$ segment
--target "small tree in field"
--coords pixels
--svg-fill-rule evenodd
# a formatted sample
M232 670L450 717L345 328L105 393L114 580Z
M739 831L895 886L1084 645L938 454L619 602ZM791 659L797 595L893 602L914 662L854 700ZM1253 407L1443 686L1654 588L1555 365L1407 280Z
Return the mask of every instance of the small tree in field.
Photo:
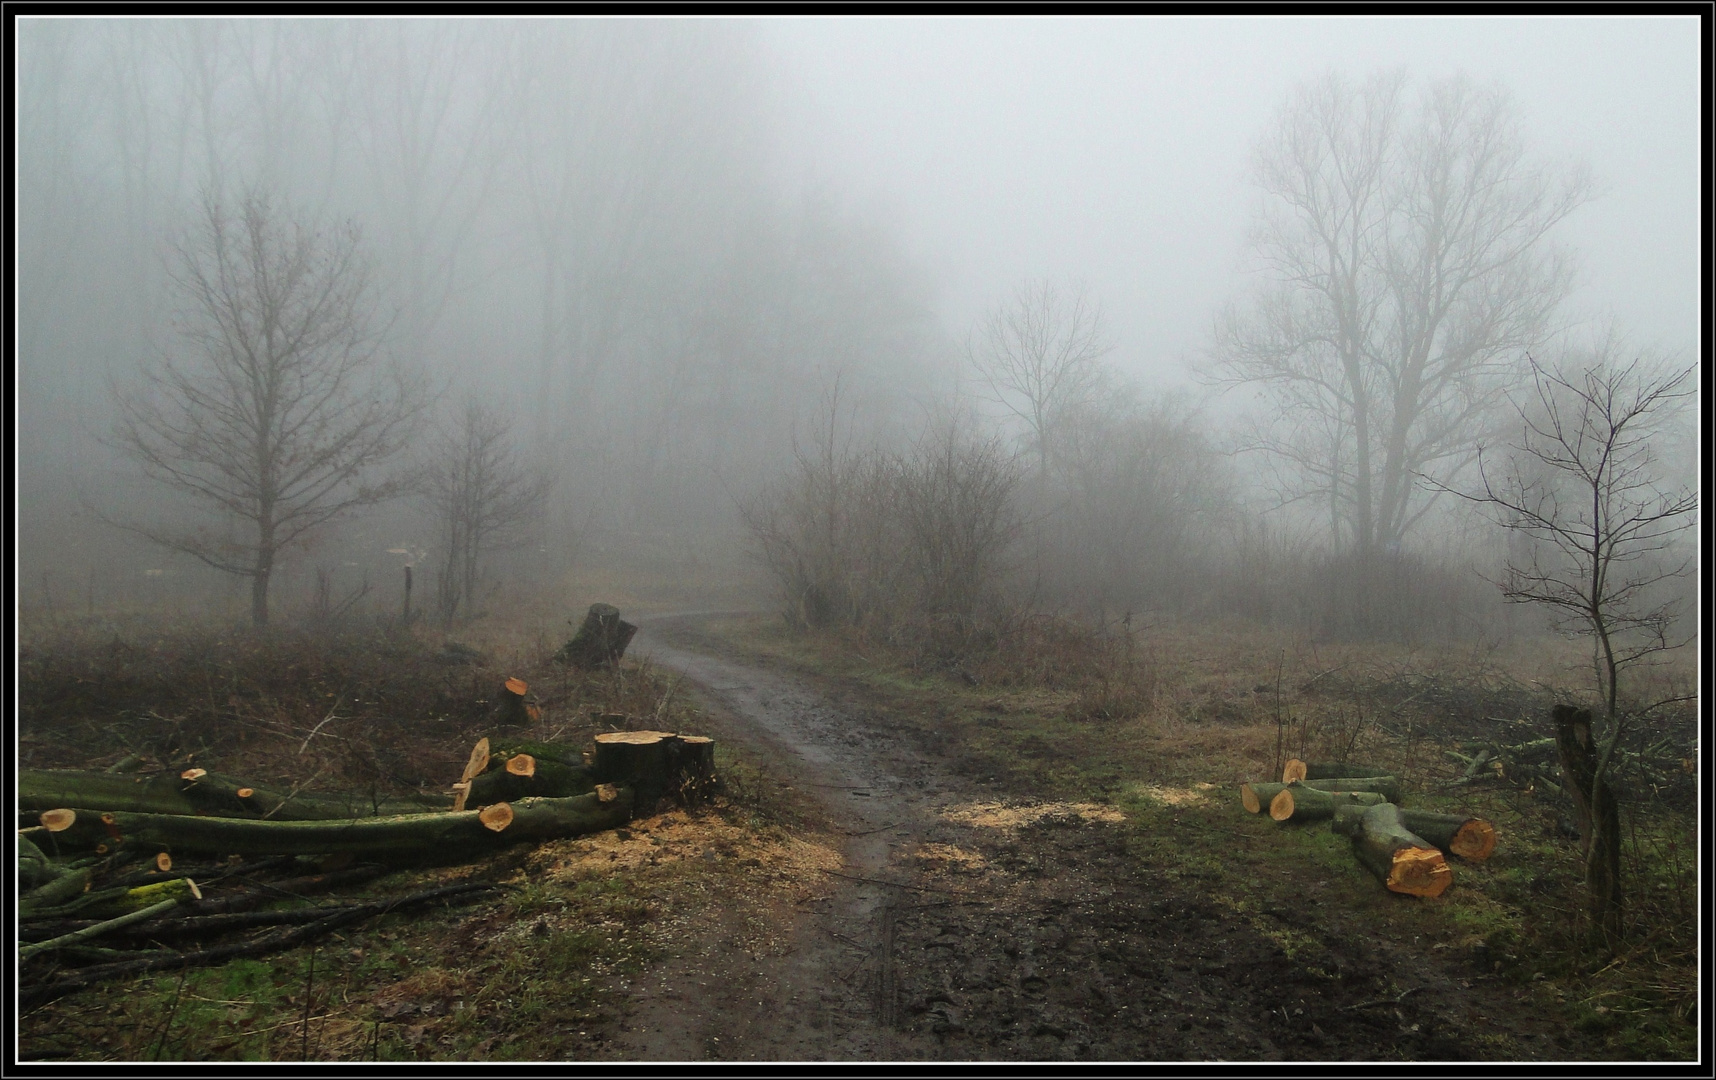
M475 613L482 556L519 540L523 528L540 512L552 478L532 471L519 460L512 442L512 418L470 397L460 407L437 443L427 472L427 492L445 548L438 578L438 598L442 618L451 621L462 607L468 616Z
M1653 443L1670 411L1697 393L1691 367L1669 372L1640 359L1620 363L1607 347L1552 368L1531 361L1532 393L1515 404L1524 426L1498 480L1479 457L1484 494L1471 497L1495 510L1499 525L1525 540L1528 554L1509 562L1502 588L1507 601L1543 605L1557 615L1560 629L1592 640L1601 714L1600 731L1582 718L1584 746L1594 751L1594 764L1573 788L1586 848L1586 875L1593 925L1613 948L1620 934L1623 893L1619 877L1620 828L1604 785L1615 750L1629 722L1665 701L1633 713L1623 708L1622 676L1647 658L1691 642L1674 634L1682 596L1676 586L1693 564L1695 553L1679 551L1684 535L1694 526L1699 496L1693 487L1669 485Z
M224 519L225 529L124 523L120 526L252 582L252 622L267 625L269 584L280 554L318 528L402 492L405 478L374 475L405 446L422 404L421 384L399 365L386 362L356 225L319 228L296 222L266 194L252 191L233 217L212 197L206 198L199 226L177 246L171 276L183 305L179 322L184 348L145 370L139 392L120 394L116 442L152 478L189 496Z

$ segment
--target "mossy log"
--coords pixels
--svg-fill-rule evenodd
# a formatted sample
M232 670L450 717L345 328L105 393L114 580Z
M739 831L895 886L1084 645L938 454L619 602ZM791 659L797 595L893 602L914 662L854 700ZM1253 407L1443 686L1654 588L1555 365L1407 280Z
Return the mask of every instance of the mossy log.
M1444 852L1472 861L1485 861L1494 851L1497 833L1492 822L1464 814L1450 814L1403 808L1399 810L1400 821L1409 830ZM1351 837L1359 834L1365 808L1356 806L1336 807L1331 823L1331 831Z
M133 813L230 816L282 820L332 820L363 816L388 816L437 810L436 800L427 797L373 798L367 795L276 791L245 780L195 768L182 771L135 776L76 770L24 770L19 775L19 808L26 814L62 807L89 807Z
M1399 808L1390 801L1366 808L1353 841L1356 855L1362 863L1379 876L1389 891L1416 896L1440 896L1452 883L1452 873L1439 849L1407 828L1401 820Z
M121 845L228 855L352 853L376 859L426 857L444 853L488 850L518 840L536 840L578 835L621 825L631 817L631 789L621 788L616 799L604 801L595 793L566 798L526 798L512 805L512 819L503 830L493 830L475 810L327 821L284 821L74 810L75 821L55 835L58 843L69 846Z
M1337 808L1342 806L1358 808L1366 807L1386 801L1382 793L1355 791L1325 791L1298 783L1287 785L1270 800L1269 815L1278 822L1306 822L1333 818Z
M68 868L52 862L49 858L28 836L19 835L18 840L18 867L20 888L27 892L49 883L69 872Z
M1282 782L1289 783L1297 781L1352 777L1376 777L1392 775L1393 770L1349 762L1306 762L1296 758L1290 758L1283 768Z
M1396 803L1400 801L1400 785L1398 779L1391 775L1371 777L1349 777L1310 779L1297 782L1302 787L1325 791L1364 792L1373 792L1382 794L1387 802Z
M200 776L184 781L183 795L205 814L238 817L253 816L281 821L336 820L361 817L387 817L431 812L442 808L442 800L429 796L379 797L358 793L340 793L284 792L259 786L254 782L206 771Z
M177 771L137 775L75 770L21 770L18 775L19 786L18 803L21 812L34 813L67 806L92 806L143 813L196 814L200 808L183 793L184 782Z
M1283 783L1249 783L1241 785L1240 792L1242 804L1247 811L1254 814L1260 814L1267 808L1278 793L1287 786Z
M574 765L524 754L516 754L503 759L496 754L488 771L472 779L467 801L467 806L478 807L504 801L508 802L529 797L564 798L593 792L598 782L594 770L581 764ZM520 761L529 763L527 772L519 765Z
M20 896L20 912L27 912L57 908L84 894L91 884L92 870L86 868L64 874Z
M618 663L636 632L637 627L621 620L619 609L605 602L591 605L579 630L555 655L555 660L588 670Z

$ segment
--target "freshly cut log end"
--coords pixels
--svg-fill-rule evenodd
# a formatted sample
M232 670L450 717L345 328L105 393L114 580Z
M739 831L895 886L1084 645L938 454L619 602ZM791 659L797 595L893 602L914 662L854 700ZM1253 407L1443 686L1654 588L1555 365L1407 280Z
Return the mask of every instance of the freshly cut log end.
M479 813L479 820L487 828L497 833L502 832L512 823L514 816L512 808L509 804L502 802L483 808Z
M195 782L207 774L207 770L200 768L191 768L183 771L180 775L182 780L189 782Z
M533 777L536 772L536 761L531 755L521 753L513 756L506 761L505 770L510 774L521 777Z
M236 793L238 798L243 799L250 799L255 793L253 788L243 787L238 789Z
M1494 851L1496 844L1496 831L1494 825L1486 820L1473 818L1461 825L1450 841L1449 848L1451 853L1474 862L1487 860Z
M62 832L70 828L78 820L75 810L62 808L43 811L39 817L40 823L51 833Z
M1392 803L1380 803L1365 810L1353 842L1356 856L1382 880L1391 892L1419 896L1439 896L1452 883L1452 873L1441 852L1428 842L1410 831L1402 821L1401 809Z
M1252 784L1242 784L1240 791L1243 806L1249 812L1255 814L1261 813L1263 805Z
M172 859L170 853L162 851L156 855L155 862L158 871L163 872L169 872L172 867Z
M509 693L521 697L528 692L528 685L524 680L514 677L506 679L505 688Z
M467 782L487 769L490 755L490 740L486 736L477 742L473 748L460 780L461 783Z
M190 892L193 899L199 901L203 900L203 895L199 886L191 879L187 877L184 881Z
M1305 762L1296 758L1289 758L1285 765L1281 779L1283 783L1293 783L1305 779L1307 774L1307 766Z
M1256 814L1262 813L1276 796L1287 785L1279 783L1249 783L1241 786L1240 792L1243 806L1250 812Z
M1328 792L1296 783L1285 786L1269 803L1269 815L1277 822L1295 821L1300 822L1329 819L1334 817L1337 807L1348 805L1367 807L1387 801L1380 792Z
M600 803L605 804L615 801L618 797L618 786L613 784L597 784L594 790Z
M471 782L467 780L454 785L453 789L455 796L451 812L462 812L469 796L471 786Z
M1408 895L1435 897L1441 895L1452 883L1452 873L1440 851L1431 847L1419 848L1403 848L1394 853L1392 867L1385 884L1392 891Z

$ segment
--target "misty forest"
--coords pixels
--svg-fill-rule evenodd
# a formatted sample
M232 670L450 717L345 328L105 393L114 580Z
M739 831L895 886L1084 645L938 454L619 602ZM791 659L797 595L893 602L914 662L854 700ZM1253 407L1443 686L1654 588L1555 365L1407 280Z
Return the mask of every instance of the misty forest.
M963 266L919 223L977 221L994 237L1052 229L1023 195L998 214L971 186L971 209L913 210L913 165L881 198L817 147L881 159L786 67L780 23L718 19L21 19L14 21L20 1053L25 1060L1683 1061L1697 1055L1699 381L1694 325L1633 325L1606 300L1576 229L1618 182L1536 128L1505 73L1370 58L1288 70L1245 123L1209 126L1233 193L1208 203L1160 206L1178 189L1133 192L1110 216L1222 220L1197 257L1219 267L1208 299L1137 306L1101 260L1033 256ZM1183 250L1130 251L1131 262L1191 281L1206 273ZM950 49L1007 24L977 19L933 28Z

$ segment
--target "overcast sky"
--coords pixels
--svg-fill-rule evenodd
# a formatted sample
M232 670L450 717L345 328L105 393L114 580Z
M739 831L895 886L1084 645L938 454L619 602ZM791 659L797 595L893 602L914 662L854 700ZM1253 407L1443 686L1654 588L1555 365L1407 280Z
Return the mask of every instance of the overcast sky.
M1176 382L1204 345L1211 315L1243 288L1244 234L1256 196L1243 177L1247 154L1293 83L1334 69L1355 77L1402 65L1417 81L1463 72L1481 81L1501 81L1513 94L1531 147L1545 157L1581 158L1591 166L1604 194L1563 224L1559 239L1580 252L1582 286L1570 301L1569 314L1613 318L1636 339L1692 354L1698 329L1701 141L1699 27L1696 18L802 18L767 20L763 28L795 101L790 140L807 175L838 178L839 188L890 212L906 245L940 284L939 315L956 333L1013 280L1038 275L1083 276L1106 305L1119 346L1115 360L1151 381Z

